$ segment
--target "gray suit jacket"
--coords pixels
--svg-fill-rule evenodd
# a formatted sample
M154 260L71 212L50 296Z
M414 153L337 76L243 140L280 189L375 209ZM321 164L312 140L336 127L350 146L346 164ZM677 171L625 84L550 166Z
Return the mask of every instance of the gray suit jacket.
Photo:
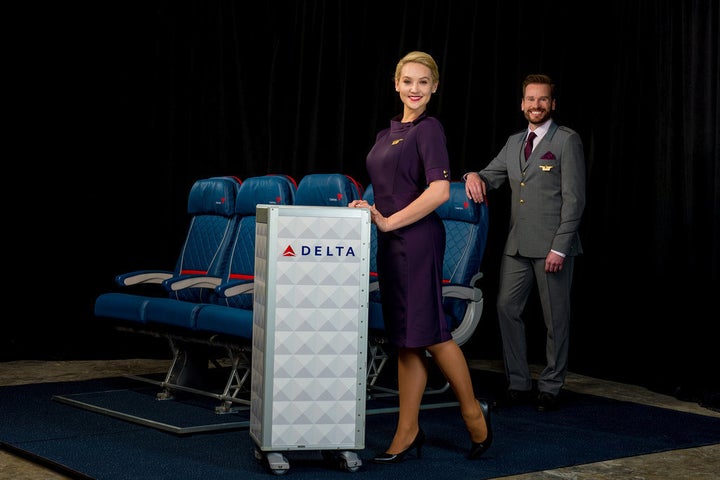
M496 189L508 180L512 193L511 213L508 236L505 247L505 254L537 258L545 258L551 249L572 257L582 252L578 231L585 204L586 169L582 141L576 132L566 127L559 126L553 121L547 133L535 147L528 161L524 159L523 150L526 130L511 135L498 155L479 173L489 189Z

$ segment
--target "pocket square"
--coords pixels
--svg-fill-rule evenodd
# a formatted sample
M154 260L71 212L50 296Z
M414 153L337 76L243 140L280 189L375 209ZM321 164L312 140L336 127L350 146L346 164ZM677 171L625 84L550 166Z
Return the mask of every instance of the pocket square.
M551 151L547 151L541 158L542 159L551 159L551 160L556 158L552 152Z

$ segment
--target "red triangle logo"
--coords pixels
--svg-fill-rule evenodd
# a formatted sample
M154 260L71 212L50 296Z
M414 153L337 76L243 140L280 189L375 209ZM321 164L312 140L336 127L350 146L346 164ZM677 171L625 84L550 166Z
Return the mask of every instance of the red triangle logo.
M296 256L295 252L294 251L290 245L288 245L283 253L283 256L292 256L292 257Z

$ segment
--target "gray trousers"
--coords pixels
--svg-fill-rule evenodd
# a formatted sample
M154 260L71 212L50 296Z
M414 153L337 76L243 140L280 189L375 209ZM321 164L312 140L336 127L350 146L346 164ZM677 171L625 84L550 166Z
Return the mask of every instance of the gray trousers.
M501 261L499 289L497 303L500 330L502 339L504 364L509 388L522 391L531 390L532 380L528 363L526 329L522 315L533 287L537 284L547 334L545 347L546 365L538 379L538 391L557 395L563 386L567 371L569 344L569 332L571 312L570 298L574 261L574 257L566 257L561 270L556 273L546 273L544 269L546 259L504 255Z

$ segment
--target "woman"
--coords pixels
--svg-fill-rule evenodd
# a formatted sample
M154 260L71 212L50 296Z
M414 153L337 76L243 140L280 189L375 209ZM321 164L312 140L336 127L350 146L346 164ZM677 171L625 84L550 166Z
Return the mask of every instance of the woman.
M402 114L392 118L389 127L379 132L375 143L367 157L366 165L374 191L375 205L370 205L365 201L352 201L350 207L370 209L371 218L378 231L378 277L380 282L383 316L389 340L398 352L399 415L394 438L386 451L375 456L372 461L376 463L399 463L413 448L420 458L425 435L419 424L419 412L428 377L426 350L430 353L451 386L460 405L461 413L471 437L470 459L478 458L487 450L493 439L487 402L476 400L466 359L448 329L442 306L442 270L445 242L445 229L435 209L449 199L449 160L443 127L437 119L426 114L427 105L439 84L439 69L433 58L427 53L416 51L409 53L398 62L394 76L395 88L404 106Z

